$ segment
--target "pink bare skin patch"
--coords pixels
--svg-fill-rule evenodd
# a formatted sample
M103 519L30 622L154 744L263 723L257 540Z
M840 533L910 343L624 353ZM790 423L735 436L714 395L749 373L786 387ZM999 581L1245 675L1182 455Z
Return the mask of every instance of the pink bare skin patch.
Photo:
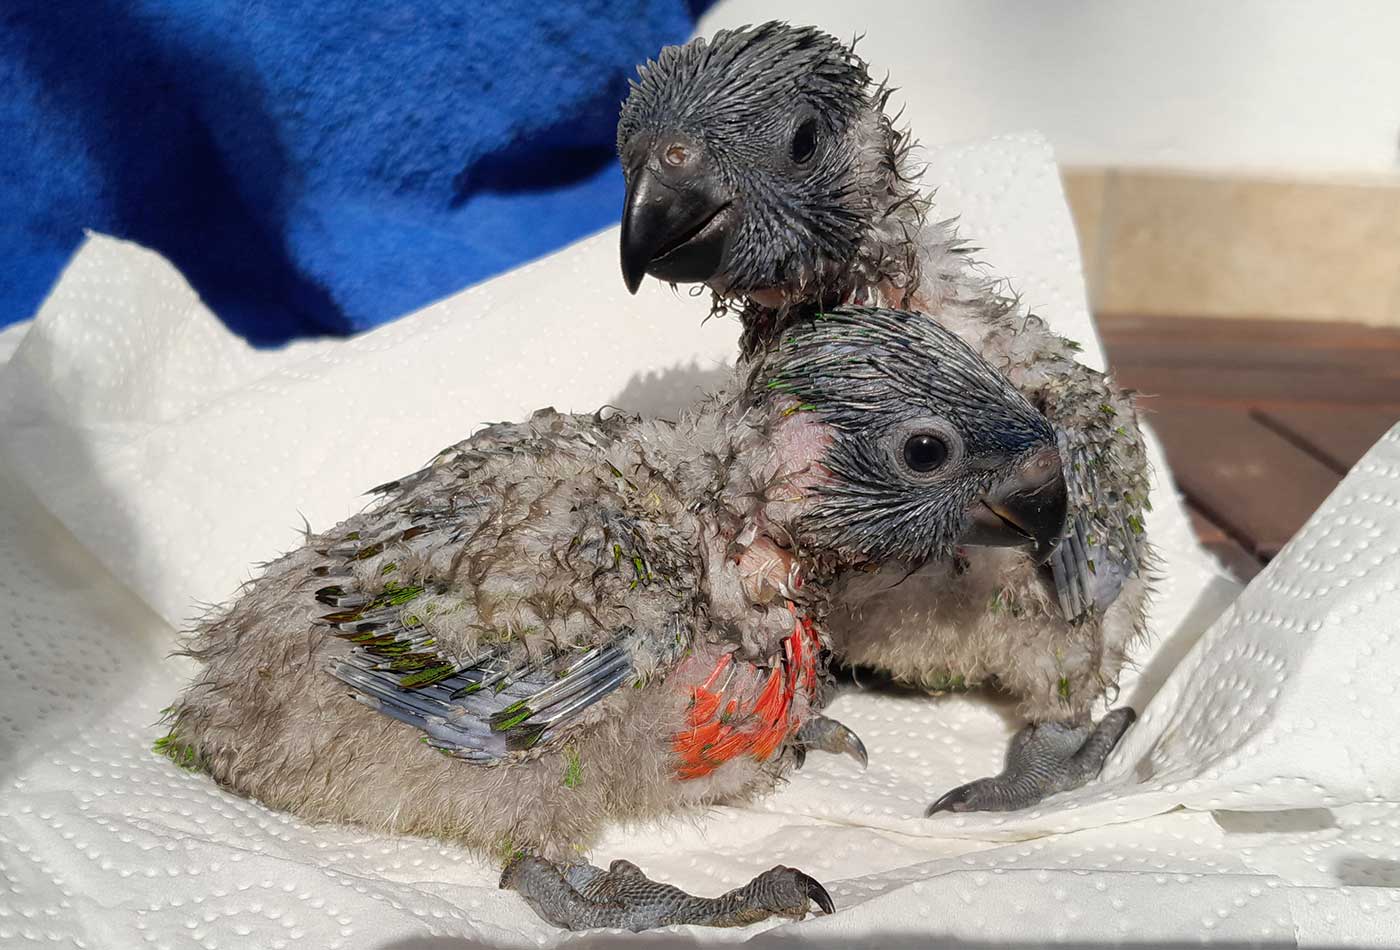
M791 490L791 502L800 503L811 489L828 481L831 476L824 462L833 439L833 430L822 421L818 412L800 410L797 400L785 396L778 404L780 413L770 436L773 446L773 463L764 470L764 476ZM781 503L784 492L779 488L769 506L769 517L776 515L771 509L774 501Z
M813 488L827 481L831 476L823 461L832 440L832 431L815 412L798 410L796 400L785 399L770 437L773 448L771 462L762 469L762 476L768 487L766 503L756 512L753 520L735 541L736 559L745 588L754 603L768 604L780 598L790 600L802 585L803 567L792 551L792 527L802 512Z
M765 536L760 536L743 550L738 559L738 567L742 584L751 601L756 604L768 605L779 599L791 600L802 584L802 567L793 554Z

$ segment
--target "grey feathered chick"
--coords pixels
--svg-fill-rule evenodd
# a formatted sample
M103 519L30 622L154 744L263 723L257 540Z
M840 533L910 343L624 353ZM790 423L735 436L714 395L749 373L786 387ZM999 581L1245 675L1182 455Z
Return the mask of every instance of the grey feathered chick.
M714 291L717 309L737 308L744 323L743 355L757 355L789 325L835 303L871 301L923 311L964 339L1042 409L1057 430L1070 484L1070 517L1066 535L1044 564L1022 552L981 550L925 564L906 580L907 566L854 575L838 584L831 628L835 648L847 663L875 668L905 682L939 690L991 682L1015 696L1031 725L1016 739L1004 774L953 790L929 810L1021 808L1092 777L1133 716L1130 710L1114 711L1095 731L1090 707L1114 692L1130 646L1143 632L1151 557L1142 526L1149 484L1146 457L1133 403L1108 378L1076 361L1077 345L1054 333L1037 317L1018 315L1016 302L979 268L950 221L931 218L931 201L918 190L909 139L885 112L889 89L871 81L867 67L848 45L811 28L768 23L669 48L641 69L619 120L619 151L629 187L622 228L622 270L630 290L648 273L670 282L704 282Z
M868 144L888 142L893 134L879 107L884 93L870 93L867 70L850 49L818 30L771 23L752 29L719 32L713 39L665 49L642 69L619 118L618 146L629 188L622 233L623 272L628 288L635 292L645 273L676 282L706 282L721 296L746 295L792 287L811 297L849 284L857 260L880 270L868 244L872 182L859 182L884 156L868 151Z
M617 860L606 872L581 860L605 823L645 821L765 793L795 766L806 747L864 753L849 730L820 716L830 585L843 571L893 558L944 560L958 544L1035 544L987 513L995 507L1041 527L1042 543L1060 532L1067 500L1052 429L1030 403L956 337L919 316L853 309L802 324L746 367L729 389L670 424L618 414L567 415L543 409L525 423L494 425L444 451L421 471L378 488L376 503L267 566L229 606L197 627L186 650L205 666L177 703L160 749L242 794L308 818L450 839L505 860L501 886L518 890L542 917L561 926L642 929L676 923L731 925L833 905L820 883L780 865L717 899L693 897Z

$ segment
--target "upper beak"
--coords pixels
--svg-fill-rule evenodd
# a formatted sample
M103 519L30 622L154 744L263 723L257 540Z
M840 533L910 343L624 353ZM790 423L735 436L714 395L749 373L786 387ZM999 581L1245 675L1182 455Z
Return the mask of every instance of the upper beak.
M721 269L734 229L733 194L711 170L697 146L664 139L644 154L629 170L627 194L621 224L621 268L628 291L635 294L647 272L671 283L694 283L710 281Z
M970 511L971 526L960 540L960 544L978 546L1011 546L1028 548L1038 564L1047 560L1063 535L1068 506L1067 490L1059 452L1053 445L1028 458L1011 477L981 498Z

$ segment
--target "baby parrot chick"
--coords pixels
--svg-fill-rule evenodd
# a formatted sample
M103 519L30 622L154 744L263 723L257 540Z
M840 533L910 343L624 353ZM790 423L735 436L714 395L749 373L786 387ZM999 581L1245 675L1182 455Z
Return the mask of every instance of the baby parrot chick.
M821 716L832 585L849 570L879 570L886 562L943 562L970 544L1041 546L1061 533L1067 498L1054 432L1032 405L957 337L922 317L888 310L848 309L797 325L743 367L727 389L670 423L614 414L568 415L545 408L523 423L493 425L442 452L425 469L376 488L371 506L273 562L225 608L199 625L186 649L204 667L173 708L163 750L236 792L304 817L452 840L503 860L501 886L517 891L542 918L562 927L646 929L674 924L733 925L834 907L821 883L781 864L719 898L694 897L619 860L605 870L582 859L605 824L645 822L771 791L810 747L864 754L850 730Z
M950 221L931 218L931 200L919 190L908 138L885 111L889 89L872 82L866 65L847 44L817 30L774 22L665 49L640 70L618 122L618 146L628 185L620 238L623 279L634 292L646 273L672 283L708 284L720 310L737 309L743 322L742 356L753 358L794 323L837 304L873 302L921 311L968 342L1042 410L1055 428L1068 483L1070 508L1065 534L1041 550L962 550L920 563L885 563L875 572L850 573L835 582L828 628L835 652L848 664L874 668L900 681L936 690L990 683L1016 697L1029 725L1015 738L1004 773L953 789L928 810L1020 809L1092 778L1134 716L1130 709L1114 710L1095 726L1090 709L1115 691L1130 645L1144 632L1151 554L1142 529L1149 481L1146 455L1132 400L1102 374L1076 361L1077 346L1027 314L976 263ZM997 510L1013 530L1017 519Z

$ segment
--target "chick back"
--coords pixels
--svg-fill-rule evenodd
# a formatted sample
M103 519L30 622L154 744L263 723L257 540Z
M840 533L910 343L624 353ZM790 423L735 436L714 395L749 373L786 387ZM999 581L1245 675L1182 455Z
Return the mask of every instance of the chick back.
M778 666L793 620L782 611L755 612L749 604L716 603L711 591L735 597L739 584L707 584L711 572L730 570L709 507L725 497L718 473L696 463L696 441L721 437L703 426L680 429L623 417L569 416L543 410L525 424L494 426L440 454L426 470L380 488L380 501L267 566L230 605L195 628L185 647L205 668L175 706L165 749L237 792L311 819L347 822L378 830L448 837L490 852L524 848L562 859L587 846L603 822L648 820L681 809L746 797L769 788L789 765L782 748L768 749L768 757L737 756L685 780L678 775L675 737L693 728L693 695L722 661L732 664L733 697L751 706L768 665ZM627 663L627 680L520 748L506 748L491 725L514 696L497 681L471 695L480 748L435 748L421 731L367 704L330 672L348 662L370 662L438 693L485 670L507 670L510 684L545 675L599 649L615 649ZM767 643L776 655L732 662L734 617L761 629L743 631L748 642Z

